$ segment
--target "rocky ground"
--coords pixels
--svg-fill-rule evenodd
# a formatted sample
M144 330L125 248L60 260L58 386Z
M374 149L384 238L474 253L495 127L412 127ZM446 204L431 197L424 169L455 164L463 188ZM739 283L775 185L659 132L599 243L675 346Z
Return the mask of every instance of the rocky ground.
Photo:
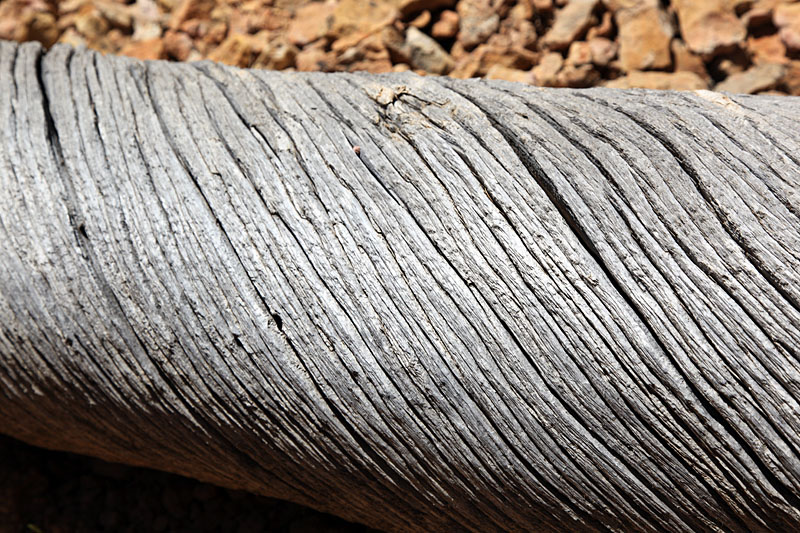
M720 90L745 93L776 92L800 95L800 0L343 0L134 0L0 0L0 39L37 40L48 46L58 42L82 44L106 53L123 54L145 59L197 60L206 58L243 67L302 70L387 72L407 70L465 78L475 76L513 80L545 86L591 87L596 86Z
M219 488L193 480L155 471L109 463L86 457L38 449L0 435L0 533L38 533L157 532L306 533L380 533L364 527L290 503Z

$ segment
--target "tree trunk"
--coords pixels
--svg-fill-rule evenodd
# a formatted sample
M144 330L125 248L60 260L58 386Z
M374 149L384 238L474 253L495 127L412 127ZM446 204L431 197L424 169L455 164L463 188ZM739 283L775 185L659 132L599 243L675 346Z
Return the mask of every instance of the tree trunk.
M58 46L44 55L37 46L0 43L0 431L31 443L174 472L231 487L284 498L390 531L577 531L798 530L800 521L800 99L788 97L603 90L548 90L508 83L398 75L314 74L239 70L208 63L141 62Z

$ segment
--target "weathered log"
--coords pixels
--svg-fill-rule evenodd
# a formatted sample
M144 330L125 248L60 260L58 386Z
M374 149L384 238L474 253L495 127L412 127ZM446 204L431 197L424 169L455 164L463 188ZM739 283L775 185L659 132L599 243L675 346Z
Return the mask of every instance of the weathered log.
M36 45L1 44L0 49L0 431L34 444L165 470L305 504L390 531L585 530L589 531L798 530L800 524L800 99L785 97L605 90L548 90L507 83L396 75L310 74L239 70L212 64L146 63L58 46L44 55Z

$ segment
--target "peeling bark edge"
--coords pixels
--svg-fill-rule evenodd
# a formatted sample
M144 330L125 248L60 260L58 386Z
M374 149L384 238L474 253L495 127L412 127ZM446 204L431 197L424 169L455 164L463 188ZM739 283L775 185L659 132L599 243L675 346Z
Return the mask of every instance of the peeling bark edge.
M233 69L211 63L177 64L139 61L57 46L44 55L38 45L0 42L0 431L30 443L151 467L293 501L389 531L774 531L800 528L800 143L796 134L799 98L616 90L549 90L508 83L395 75L282 73Z

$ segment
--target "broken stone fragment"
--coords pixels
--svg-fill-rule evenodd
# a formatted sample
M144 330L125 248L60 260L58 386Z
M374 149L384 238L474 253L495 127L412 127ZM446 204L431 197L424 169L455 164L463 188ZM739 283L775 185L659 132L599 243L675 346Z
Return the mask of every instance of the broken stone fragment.
M466 78L485 75L493 65L499 65L504 67L526 71L539 62L540 53L515 45L508 36L500 35L493 35L489 42L480 45L471 52L460 55L456 62L454 69L450 73L451 77Z
M189 20L196 19L204 20L209 18L212 11L217 3L213 0L183 0L173 12L169 20L169 29L175 30L180 28L181 25Z
M410 27L411 26L421 29L425 28L430 22L432 17L430 11L426 10L421 12L418 16L408 23Z
M589 40L588 43L591 54L592 62L598 66L607 66L617 55L618 46L615 42L603 37L594 37Z
M489 68L485 76L486 79L495 80L501 80L531 84L533 84L535 79L532 72L523 70L505 67L501 65L495 64Z
M298 49L283 36L278 37L264 43L251 66L254 68L263 68L273 70L282 70L294 66Z
M392 71L392 63L390 53L380 33L374 33L362 39L354 46L345 48L337 58L338 65L337 70L341 70L342 65L346 66L346 70L350 72L361 71L376 73L388 72Z
M780 30L780 37L788 49L794 51L800 51L800 3L795 3L791 4L784 4L780 5L775 8L773 20L775 24Z
M544 36L542 41L545 46L552 50L562 50L568 48L572 42L581 38L594 21L593 13L598 4L598 0L570 0L565 6L556 12L555 19L552 27Z
M634 71L623 77L607 82L603 86L611 88L620 88L624 89L637 88L660 90L693 90L708 89L708 83L695 73L691 72L676 72L672 73L664 72L651 72Z
M300 7L290 22L287 32L287 39L292 43L298 46L303 46L316 40L326 35L330 30L332 26L334 13L336 6L335 0L322 3L316 2Z
M800 95L800 61L790 61L786 69L786 72L782 81L782 85L789 94L796 95Z
M340 0L334 10L331 31L333 40L356 34L369 34L379 31L400 18L400 11L388 2L364 2L360 0Z
M134 41L145 41L161 37L163 30L160 10L154 0L137 0L132 11L134 32L131 38ZM185 0L186 3L192 0ZM178 11L173 13L173 17Z
M132 28L133 18L130 6L112 1L97 1L93 3L105 19L113 26L123 30L128 31Z
M576 41L571 44L565 63L567 65L580 65L592 63L592 53L590 44L585 41Z
M765 63L767 64L757 65L743 72L732 75L715 86L715 91L745 94L753 94L767 90L775 87L785 74L785 68L783 65L774 63Z
M403 46L405 54L408 56L411 66L416 69L420 69L433 74L445 74L451 71L454 65L454 61L447 53L438 42L415 27L409 27L406 33L406 39Z
M498 14L494 13L485 17L481 15L477 16L473 16L469 15L460 17L460 24L457 39L466 49L470 49L484 42L492 35L496 32L499 26L500 19Z
M736 3L729 0L673 0L672 4L677 13L680 29L684 40L692 51L706 56L710 56L742 44L746 36L746 28L744 24L736 15L734 9Z
M326 45L325 40L321 39L304 47L297 55L295 59L295 66L298 71L320 71L327 72L333 70L336 63L336 52L326 50Z
M600 80L600 76L592 64L585 64L581 65L565 65L558 74L556 86L560 87L583 88L590 87Z
M459 16L455 11L445 10L439 15L439 19L434 24L431 30L431 33L434 38L441 39L449 39L455 37L459 28Z
M132 41L121 49L119 53L123 55L136 58L142 60L156 60L165 58L164 46L163 41L159 38L155 38L150 40L140 41Z
M252 35L234 34L227 38L215 49L208 56L211 60L243 68L249 67L254 58L255 48Z
M191 38L186 33L177 31L168 30L163 38L165 52L168 57L180 61L185 61L188 59L193 47L193 43Z
M789 61L786 55L787 51L784 42L779 34L773 34L760 37L749 37L747 41L747 48L752 57L752 60L755 65L766 63L780 63L785 64Z
M683 40L677 38L672 40L671 47L675 72L685 71L694 73L707 82L710 82L711 80L702 57L692 52Z
M616 9L614 17L618 28L619 60L622 70L626 72L636 70L665 69L670 68L672 64L670 44L674 31L669 15L663 10L657 0L636 0Z
M543 57L537 66L533 68L532 72L534 76L534 83L539 86L554 87L558 85L558 80L557 76L564 63L564 60L560 53L554 52L550 52Z

